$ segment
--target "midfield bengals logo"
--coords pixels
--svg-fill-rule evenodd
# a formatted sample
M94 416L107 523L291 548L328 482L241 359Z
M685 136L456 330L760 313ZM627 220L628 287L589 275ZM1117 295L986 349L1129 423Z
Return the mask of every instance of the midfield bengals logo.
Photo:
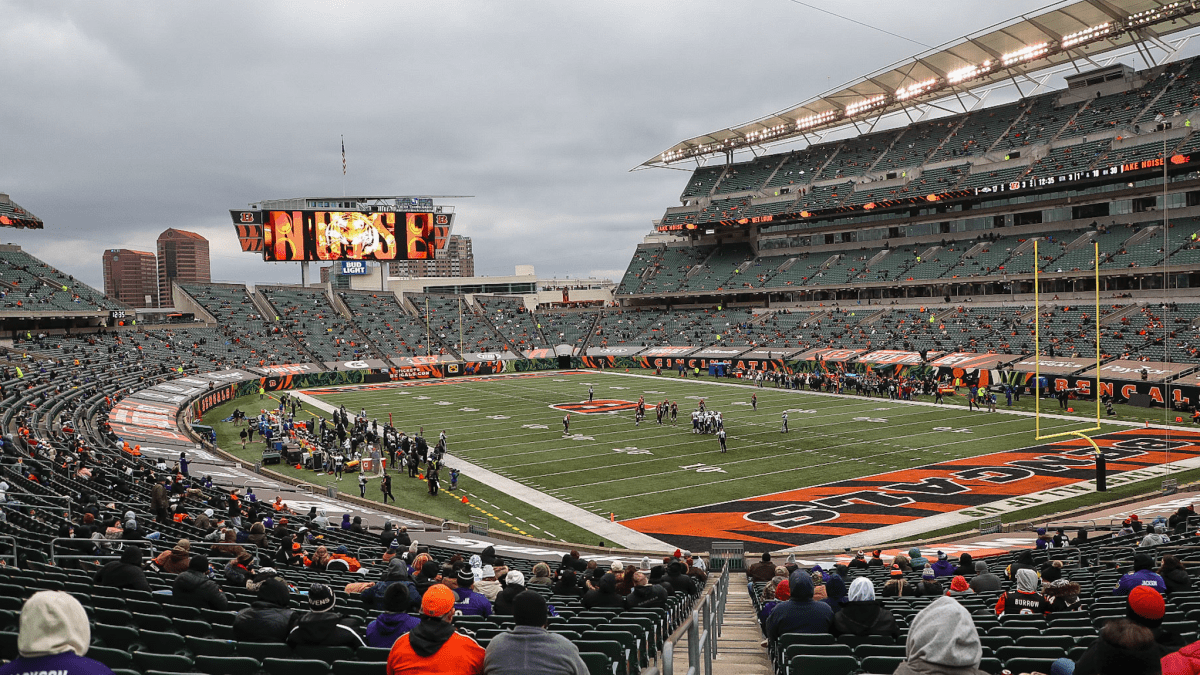
M613 413L624 410L634 410L637 406L636 402L621 400L606 400L602 399L589 402L567 403L550 405L551 408L568 412L582 414L596 414Z

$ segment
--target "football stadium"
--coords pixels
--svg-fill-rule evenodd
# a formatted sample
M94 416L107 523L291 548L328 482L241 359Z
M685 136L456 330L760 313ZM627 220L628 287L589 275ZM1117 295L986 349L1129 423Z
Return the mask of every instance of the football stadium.
M851 675L937 673L1200 673L1200 518L1192 505L1200 485L1200 55L1200 3L1153 0L1064 0L922 51L768 115L682 140L632 168L630 180L682 169L615 279L544 279L514 258L509 276L475 275L469 236L477 232L468 195L378 194L263 198L248 204L209 193L242 280L212 280L208 238L168 223L153 252L105 247L103 289L82 282L82 271L33 254L56 245L55 222L21 193L28 179L0 172L0 225L46 245L0 245L0 412L4 424L0 501L0 675L38 672L217 675L471 673ZM294 281L255 282L269 265Z

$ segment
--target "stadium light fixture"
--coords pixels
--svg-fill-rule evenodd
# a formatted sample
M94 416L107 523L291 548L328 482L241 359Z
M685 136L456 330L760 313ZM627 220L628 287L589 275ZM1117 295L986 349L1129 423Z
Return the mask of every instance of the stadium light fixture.
M797 130L803 130L826 123L834 119L836 112L835 110L830 110L825 112L805 117L797 120L795 124Z
M1001 59L1002 65L1006 67L1020 63L1036 59L1046 55L1050 49L1050 45L1047 41L1035 44L1026 46L1014 51L1004 54Z
M1113 27L1112 22L1107 22L1084 29L1063 37L1060 42L1060 49L1068 49L1082 44L1091 42L1102 38L1112 33Z
M1124 23L1126 29L1139 27L1158 22L1171 15L1177 10L1190 7L1191 2L1175 2L1170 4L1142 11L1128 16Z
M847 117L853 116L865 111L878 107L884 104L886 100L886 96L882 94L870 97L852 103L846 107L845 112Z
M990 59L979 64L965 66L951 71L947 75L947 80L949 84L955 84L981 76L991 71L993 63Z
M899 101L908 99L925 93L931 90L938 82L938 78L930 78L925 81L914 83L896 90L895 99Z

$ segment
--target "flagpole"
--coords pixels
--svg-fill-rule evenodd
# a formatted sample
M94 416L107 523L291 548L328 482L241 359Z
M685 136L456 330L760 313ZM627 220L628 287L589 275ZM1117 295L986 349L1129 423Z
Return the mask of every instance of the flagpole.
M345 181L347 166L344 142L344 134L341 138L342 166L343 170L343 197L346 197Z

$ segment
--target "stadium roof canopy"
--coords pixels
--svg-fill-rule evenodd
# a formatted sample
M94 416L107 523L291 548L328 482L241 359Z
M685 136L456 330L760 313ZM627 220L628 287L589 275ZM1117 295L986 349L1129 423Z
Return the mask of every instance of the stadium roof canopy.
M682 141L637 167L646 168L785 141L858 123L871 127L884 115L920 105L963 96L973 90L1040 71L1082 61L1099 68L1093 58L1106 52L1131 47L1141 52L1149 64L1151 45L1172 55L1178 48L1167 45L1163 37L1200 26L1200 0L1165 2L1161 0L1063 0L1031 13L1024 14L901 61L783 111L740 125Z

